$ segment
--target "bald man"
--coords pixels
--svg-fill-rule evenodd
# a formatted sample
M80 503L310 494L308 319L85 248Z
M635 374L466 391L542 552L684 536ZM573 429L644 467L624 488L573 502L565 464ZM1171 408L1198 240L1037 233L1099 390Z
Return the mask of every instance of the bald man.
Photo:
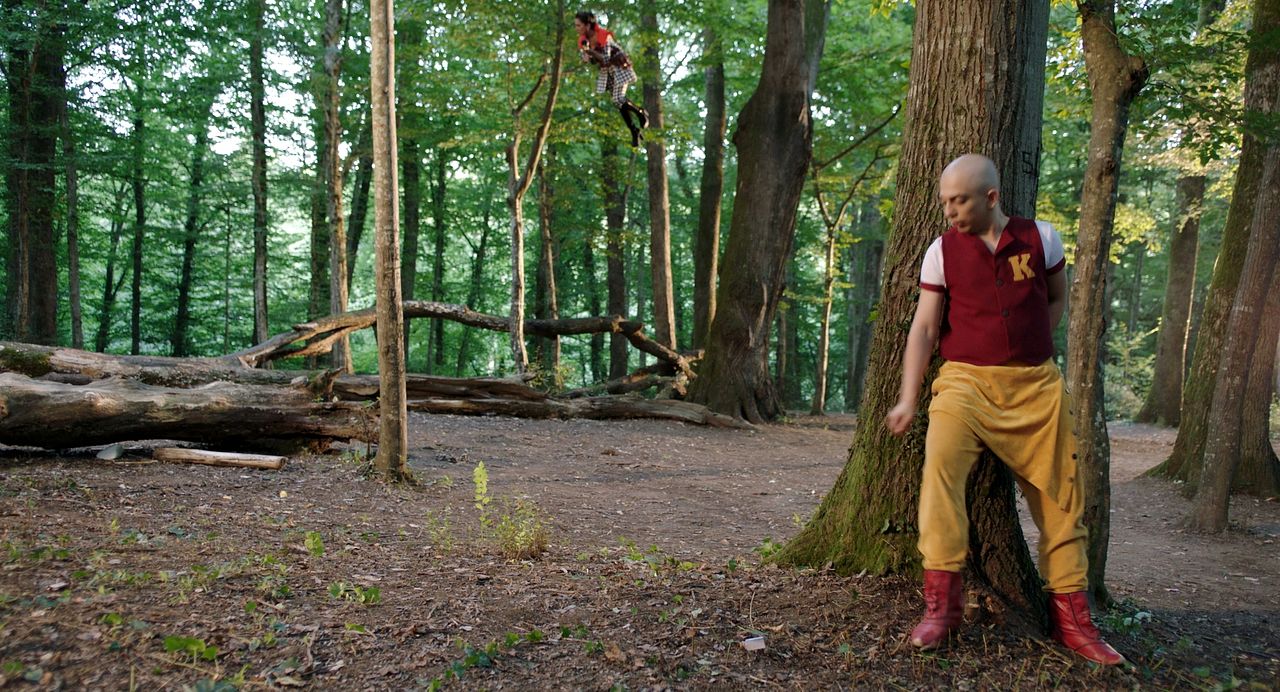
M919 549L923 556L926 614L910 635L913 645L925 650L941 646L962 620L961 570L967 557L969 536L965 496L966 479L984 447L994 452L1013 472L1040 533L1039 563L1050 597L1054 639L1090 661L1106 665L1123 664L1124 658L1102 640L1091 620L1087 595L1087 533L1082 521L1084 502L1064 382L1053 360L1052 331L1063 316L1066 300L1065 259L1061 239L1050 224L1006 215L1000 207L999 178L992 160L970 153L949 163L939 181L940 200L951 227L927 249L921 273L921 294L907 341L899 400L885 420L894 435L903 435L914 418L922 380L936 343L945 362L932 386L919 512Z

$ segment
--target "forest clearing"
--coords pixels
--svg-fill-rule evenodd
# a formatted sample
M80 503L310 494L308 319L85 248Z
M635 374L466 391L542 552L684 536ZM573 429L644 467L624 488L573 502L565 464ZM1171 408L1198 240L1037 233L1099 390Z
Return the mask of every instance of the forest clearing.
M39 680L44 687L212 689L214 679L235 680L247 688L422 689L439 679L447 689L581 689L889 687L1037 689L1272 687L1280 674L1279 503L1247 500L1237 508L1237 531L1212 541L1173 528L1188 503L1164 481L1141 477L1173 444L1169 431L1142 425L1113 425L1113 529L1108 578L1121 606L1099 620L1110 640L1135 664L1131 670L1101 670L1063 654L1041 636L988 623L965 626L960 645L939 653L917 653L905 641L920 598L916 580L762 566L763 559L794 534L836 476L854 423L850 416L806 417L744 433L657 421L603 422L414 415L410 462L419 484L390 488L366 476L358 451L292 460L281 472L148 463L143 449L112 462L4 452L0 505L4 520L0 655L6 681ZM535 560L508 560L500 537L480 524L471 473L479 461L488 469L488 495L531 502L547 530L548 551ZM747 652L741 641L763 635L766 648Z
M1280 0L740 0L608 0L575 8L563 0L13 0L0 7L1 131L0 254L0 689L445 689L1042 688L1277 689L1280 672Z

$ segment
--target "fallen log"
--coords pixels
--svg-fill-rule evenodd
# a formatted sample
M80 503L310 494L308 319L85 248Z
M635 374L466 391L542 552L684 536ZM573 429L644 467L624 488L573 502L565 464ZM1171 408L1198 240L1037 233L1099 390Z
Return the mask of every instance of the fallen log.
M672 420L714 427L738 429L756 429L744 421L714 412L701 405L677 400L653 400L631 395L617 396L588 397L572 399L549 399L542 401L435 399L409 401L408 408L415 411L468 415L501 415L526 418L557 418L561 419L580 418L601 420L642 418Z
M270 455L221 452L180 448L158 448L153 451L153 458L160 461L218 466L278 470L283 467L286 457Z
M82 386L36 380L14 373L0 374L0 444L60 449L142 439L173 439L242 449L291 447L325 448L335 441L371 440L377 432L370 413L359 403L317 401L314 395L302 387L268 387L219 382L188 389L155 386L117 377Z
M307 357L326 354L336 338L374 325L377 316L371 308L333 315L296 325L292 331L275 336L261 343L230 355L247 367L256 368L266 363L286 357ZM525 321L525 334L544 337L604 333L617 333L623 335L638 349L672 364L688 376L693 376L687 357L655 341L643 333L643 323L616 316ZM509 318L476 312L465 306L428 301L404 301L403 306L405 319L432 318L445 319L474 327L496 331L511 331Z

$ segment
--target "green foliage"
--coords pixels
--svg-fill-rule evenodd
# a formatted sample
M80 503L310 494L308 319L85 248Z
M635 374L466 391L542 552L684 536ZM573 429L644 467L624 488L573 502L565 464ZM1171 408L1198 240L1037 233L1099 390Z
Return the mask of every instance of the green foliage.
M312 531L307 531L305 535L305 540L304 544L308 552L315 557L322 557L325 553L325 549L322 537L318 532Z
M207 661L214 661L218 655L218 648L207 644L203 639L172 635L164 638L163 644L165 652L178 654L188 657L193 663L200 660Z
M503 556L509 559L531 559L539 557L547 548L549 535L538 507L529 499L500 497L495 504L488 491L488 474L483 462L479 462L473 471L473 481L475 488L475 507L480 511L479 520L484 538L495 544Z

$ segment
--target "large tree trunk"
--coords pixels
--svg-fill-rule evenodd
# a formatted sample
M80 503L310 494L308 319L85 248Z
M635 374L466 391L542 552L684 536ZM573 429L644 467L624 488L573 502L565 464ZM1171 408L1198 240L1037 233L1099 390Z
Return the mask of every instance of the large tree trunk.
M344 172L340 150L342 127L340 120L341 98L339 81L342 59L343 0L326 0L326 20L324 30L324 70L326 78L323 101L327 172L327 196L326 213L329 223L329 240L330 314L346 312L349 293L347 278L347 245L343 204ZM334 344L331 354L333 367L344 372L352 372L352 364L349 341L343 336Z
M55 161L58 134L65 98L63 58L66 50L63 27L42 7L27 7L37 14L31 34L22 33L5 47L8 54L7 79L9 86L9 159L7 176L8 192L9 253L7 264L7 292L13 332L19 339L50 344L57 343L58 278L54 221L55 209Z
M371 78L375 204L375 266L378 360L380 382L378 451L374 461L374 468L387 480L400 481L409 477L405 372L403 344L404 324L401 298L395 95L395 64L393 0L373 0L370 4Z
M901 359L918 294L919 267L927 247L940 233L936 180L946 163L964 152L986 153L996 161L1003 178L1003 203L1007 212L1030 217L1034 209L1048 16L1048 0L1014 0L977 4L923 0L918 4L913 46L910 94L896 189L894 224L887 249L884 282L870 353L869 376L860 412L861 421L843 471L808 525L784 548L783 559L794 564L831 565L842 571L918 571L916 520L926 426L917 422L904 441L892 436L881 422L896 401L901 378ZM1037 577L1017 521L1010 473L988 453L979 463L968 484L971 525L970 569L1005 599L1043 621L1045 612ZM985 79L962 91L953 86L963 80ZM927 377L919 410L927 410L929 386Z
M118 283L115 279L115 264L124 229L127 188L122 182L115 192L115 201L110 221L110 245L107 257L102 302L95 340L95 350L102 352L106 350L110 342L110 325L116 299L126 274L123 271Z
M131 286L130 353L136 355L140 353L141 331L141 281L144 254L143 250L146 225L144 155L145 139L145 122L141 102L143 97L141 84L135 96L132 141L132 161L131 182L133 194L134 220L131 253Z
M706 404L710 409L757 423L772 419L781 413L781 405L768 370L768 336L782 288L786 261L793 243L797 209L811 155L811 134L808 105L808 76L805 49L805 8L802 0L770 0L765 58L759 84L744 108L733 140L740 153L735 201L717 300L717 311L708 334L706 356L689 393L689 400Z
M671 258L669 190L663 127L662 94L662 74L659 46L660 31L658 25L656 0L642 0L640 7L641 29L646 39L641 63L642 69L644 102L650 123L650 133L646 140L650 234L650 261L655 338L669 348L676 349L675 315Z
M269 387L218 382L191 389L158 387L123 379L107 379L85 386L33 380L17 373L0 374L0 443L62 449L140 439L171 439L214 444L221 448L258 448L279 443L319 445L365 437L362 405L319 401L307 388Z
M1249 376L1260 336L1260 324L1267 321L1262 313L1266 306L1268 289L1273 289L1273 280L1280 257L1280 175L1280 144L1272 144L1267 150L1255 205L1248 249L1229 319L1210 411L1201 479L1187 523L1189 530L1216 534L1227 528L1229 495L1233 477L1240 463L1244 410ZM1267 0L1256 5L1260 12L1267 3L1280 11L1280 0ZM1271 359L1269 347L1256 354L1258 358ZM1267 340L1275 338L1267 333Z
M628 314L628 295L625 268L626 252L624 226L626 213L627 181L623 180L622 160L612 138L606 137L602 144L603 194L605 203L606 231L607 310L611 314L623 315ZM628 371L628 351L625 339L620 335L614 334L610 340L610 356L609 379L624 377Z
M512 139L506 150L508 173L507 205L511 223L511 248L512 278L510 312L510 345L514 368L517 373L524 373L528 363L523 330L525 307L524 230L523 198L531 185L549 133L552 115L561 84L561 77L564 39L563 0L558 0L554 19L554 42L555 48L549 75L546 71L540 74L535 85L528 95L512 112ZM541 118L528 159L522 165L520 161L520 147L521 137L520 116L549 76L551 82Z
M1222 241L1200 319L1190 373L1186 379L1182 394L1182 417L1173 451L1168 459L1149 473L1185 482L1182 488L1187 497L1194 495L1199 485L1211 404L1230 313L1240 279L1253 222L1255 202L1263 172L1263 158L1267 142L1250 123L1263 121L1280 109L1280 48L1273 43L1256 39L1280 30L1280 4L1275 0L1266 0L1255 5L1251 44L1245 71L1243 137L1233 193L1222 235Z
M1205 176L1181 176L1177 182L1176 193L1179 215L1170 239L1168 271L1152 384L1142 408L1136 417L1137 421L1177 427L1180 423L1182 382L1185 369L1187 336L1194 283L1199 225L1205 190Z
M699 349L704 345L707 333L716 311L715 299L719 246L721 203L724 180L724 138L726 130L725 79L722 44L714 29L709 26L704 30L704 99L706 110L704 125L703 148L704 152L700 186L698 226L694 240L694 319L692 346Z
M1072 393L1071 408L1077 427L1079 466L1085 493L1085 523L1089 530L1089 590L1099 603L1110 602L1104 579L1109 533L1110 482L1109 477L1109 447L1104 400L1103 350L1105 341L1107 280L1121 160L1130 104L1147 80L1147 69L1142 59L1126 54L1115 31L1114 0L1077 2L1081 17L1084 52L1092 98L1091 131L1081 200L1080 221L1073 278L1069 297L1068 390Z
M404 232L403 265L401 275L401 292L402 300L414 300L420 232L421 181L420 183L421 161L420 147L416 138L406 138L402 143L404 157L402 161L404 184ZM406 325L404 331L404 360L407 369L410 361L412 325ZM439 372L433 370L427 372Z
M59 87L62 91L59 134L62 144L66 194L66 219L68 270L68 287L71 317L72 343L73 348L84 348L84 340L80 274L78 161L75 135L71 128L69 120L69 98L66 92L67 71L64 64L59 72Z
M1242 492L1261 497L1280 497L1280 462L1271 441L1270 428L1270 413L1275 394L1276 343L1280 340L1280 273L1275 271L1265 307L1260 317L1259 332L1243 395L1240 461L1232 480L1232 492Z
M266 0L250 0L249 5L253 30L250 42L250 66L252 162L252 189L254 210L253 317L255 343L264 340L269 334L267 286L268 264L267 174L265 101L264 54Z

